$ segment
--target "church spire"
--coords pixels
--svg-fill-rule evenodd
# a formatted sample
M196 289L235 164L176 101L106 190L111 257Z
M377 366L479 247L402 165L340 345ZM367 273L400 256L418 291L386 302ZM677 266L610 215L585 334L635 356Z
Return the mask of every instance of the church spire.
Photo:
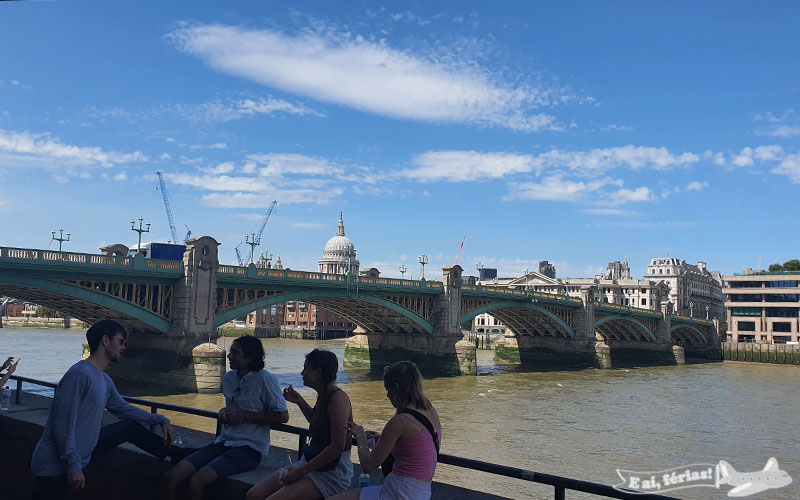
M341 210L340 212L340 217L338 225L337 234L337 236L345 236L343 217Z

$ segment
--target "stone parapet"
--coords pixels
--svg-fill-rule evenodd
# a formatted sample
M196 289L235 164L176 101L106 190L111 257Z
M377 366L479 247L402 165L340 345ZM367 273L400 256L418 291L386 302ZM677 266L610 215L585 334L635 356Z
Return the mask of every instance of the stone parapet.
M378 333L353 335L346 340L344 367L369 368L381 374L384 367L397 361L406 360L415 361L424 377L445 376L477 373L474 345L468 343L470 347L459 343L463 337L433 335L428 334Z

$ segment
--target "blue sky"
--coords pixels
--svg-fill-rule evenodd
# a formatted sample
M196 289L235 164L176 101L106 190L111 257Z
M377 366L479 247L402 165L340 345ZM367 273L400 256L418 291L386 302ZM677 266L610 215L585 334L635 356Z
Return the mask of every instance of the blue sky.
M152 223L151 239L166 241L170 236L155 172L164 171L181 237L186 229L218 239L223 262L235 262L233 249L259 222L272 200L280 202L262 237L263 246L293 269L313 270L341 212L363 267L378 267L383 275L398 276L401 263L419 276L418 254L429 254L428 278L454 261L466 234L460 265L473 274L477 262L515 276L544 259L555 263L560 277L591 276L611 261L627 258L636 277L642 275L650 258L669 254L727 273L798 257L797 195L800 184L800 7L794 2L390 2L157 2L0 2L0 246L47 248L52 228L73 233L66 250L94 253L101 244L136 242L129 220L141 216Z

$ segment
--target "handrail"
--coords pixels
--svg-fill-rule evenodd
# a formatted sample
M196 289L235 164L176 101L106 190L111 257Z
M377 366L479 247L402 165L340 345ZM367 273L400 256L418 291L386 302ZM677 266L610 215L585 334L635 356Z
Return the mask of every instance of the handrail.
M440 453L437 462L457 467L548 485L554 487L554 500L565 500L565 490L580 491L610 498L629 500L679 500L673 497L651 494L639 494L618 490L610 486L512 467L448 454ZM218 420L219 412L126 396L122 396L125 400L132 404L150 407L150 411L155 414L159 409L217 419L217 436L221 428ZM270 429L298 435L298 453L301 455L310 431L305 428L283 424L271 424ZM17 381L16 404L20 403L23 382L56 389L58 384L22 376L12 375L11 379Z

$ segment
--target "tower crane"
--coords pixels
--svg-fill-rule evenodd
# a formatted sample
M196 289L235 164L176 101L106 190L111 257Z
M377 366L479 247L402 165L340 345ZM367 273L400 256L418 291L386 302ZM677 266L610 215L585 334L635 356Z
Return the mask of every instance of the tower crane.
M262 222L261 223L257 233L253 233L253 243L260 242L260 238L271 215L278 202L275 199L270 205ZM235 248L236 257L238 262L241 267L246 265L240 253L239 249L241 245L246 242L242 241Z
M163 200L165 206L165 210L167 215L173 243L179 243L177 232L169 200L169 196L163 176L162 172L156 172L158 177ZM184 241L188 239L191 235L191 231L184 222L187 232Z

